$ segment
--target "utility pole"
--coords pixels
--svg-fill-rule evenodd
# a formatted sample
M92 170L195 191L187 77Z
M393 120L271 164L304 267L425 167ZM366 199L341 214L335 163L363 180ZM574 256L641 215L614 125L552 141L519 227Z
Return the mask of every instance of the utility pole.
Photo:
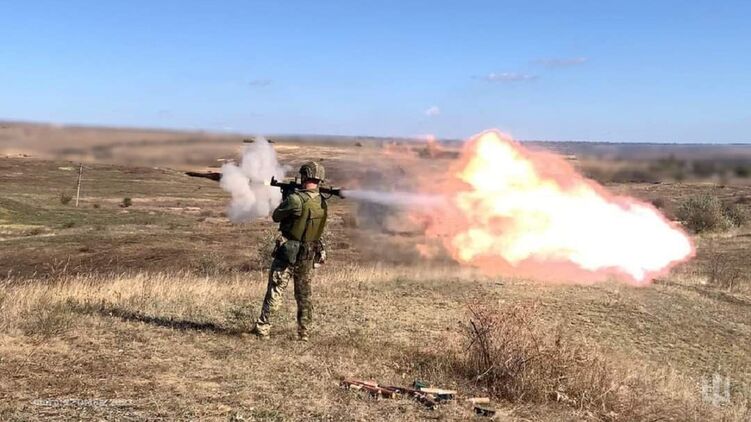
M78 207L79 205L80 192L82 177L83 168L83 164L81 163L80 162L78 177L77 184L77 188L76 201L75 206Z

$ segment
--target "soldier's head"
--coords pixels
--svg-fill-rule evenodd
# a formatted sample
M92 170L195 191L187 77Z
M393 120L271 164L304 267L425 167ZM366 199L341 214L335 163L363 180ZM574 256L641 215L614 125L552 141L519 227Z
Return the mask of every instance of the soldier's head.
M325 171L324 167L320 164L316 162L311 161L306 163L301 166L300 170L301 182L304 186L307 185L312 185L309 187L314 187L316 186L325 179Z

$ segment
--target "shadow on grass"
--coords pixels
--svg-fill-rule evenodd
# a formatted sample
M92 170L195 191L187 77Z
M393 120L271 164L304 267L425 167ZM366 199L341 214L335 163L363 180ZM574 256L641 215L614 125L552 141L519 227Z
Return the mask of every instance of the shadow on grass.
M228 327L212 322L201 322L167 316L153 316L130 310L104 303L99 304L85 303L70 303L71 309L75 312L83 314L98 315L108 317L115 317L125 321L129 321L140 322L151 325L185 331L195 331L208 332L231 336L241 336L245 331L236 327Z
M667 281L660 284L680 287L698 293L698 294L707 298L731 304L742 306L751 307L751 301L723 290L718 287L704 286L688 285L672 282L667 282Z
M708 288L701 286L689 286L691 290L692 290L708 298L724 302L731 304L742 306L751 307L751 301L745 299L734 295L725 291L723 291L718 288Z

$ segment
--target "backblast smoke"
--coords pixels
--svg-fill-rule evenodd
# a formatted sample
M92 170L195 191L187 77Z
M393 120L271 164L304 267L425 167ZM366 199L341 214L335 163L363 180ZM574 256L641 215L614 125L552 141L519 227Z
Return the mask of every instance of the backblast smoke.
M279 164L276 153L272 145L264 137L259 137L245 148L239 166L232 163L224 164L221 169L222 176L220 182L221 188L230 193L232 198L227 211L230 220L235 223L241 223L256 218L268 216L281 201L281 193L279 189L268 185L272 177L283 179L285 172L285 168Z

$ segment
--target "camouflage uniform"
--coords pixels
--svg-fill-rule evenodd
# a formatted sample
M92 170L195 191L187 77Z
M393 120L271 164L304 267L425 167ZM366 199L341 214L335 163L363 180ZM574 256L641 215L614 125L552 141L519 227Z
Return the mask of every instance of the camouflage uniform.
M254 332L263 337L268 336L272 325L271 319L280 306L284 290L292 279L294 284L294 294L297 306L298 337L306 341L312 322L311 282L320 236L325 226L326 212L326 203L316 189L296 191L285 199L275 210L272 217L275 222L279 222L282 236L278 239L268 279L268 285L260 316L256 322ZM311 205L323 210L323 218L312 226L308 209ZM299 244L299 248L287 251L288 245ZM303 233L295 233L295 227L299 223ZM309 233L310 227L315 227L315 233ZM307 226L300 219L307 219Z
M260 316L256 322L256 329L259 335L268 335L271 328L271 318L281 304L283 293L290 281L294 281L294 295L297 305L298 336L302 339L306 337L311 327L313 307L311 300L311 283L313 275L313 260L304 260L292 265L275 257L272 263L268 279L268 285Z

